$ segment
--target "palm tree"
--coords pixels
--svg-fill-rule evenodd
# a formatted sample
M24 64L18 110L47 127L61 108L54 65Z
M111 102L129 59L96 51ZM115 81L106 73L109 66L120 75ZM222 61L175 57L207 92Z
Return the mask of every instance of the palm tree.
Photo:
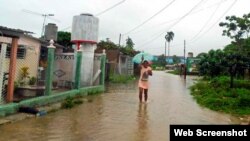
M168 59L170 56L170 43L173 39L174 38L174 34L171 30L169 33L168 31L166 35L165 36L166 41L165 44L165 60L166 58L166 42L168 42Z

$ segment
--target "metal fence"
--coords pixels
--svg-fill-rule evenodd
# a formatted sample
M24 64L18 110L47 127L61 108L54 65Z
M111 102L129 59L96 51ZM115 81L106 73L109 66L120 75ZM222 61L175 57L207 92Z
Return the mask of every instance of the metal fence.
M48 69L48 56L41 59L41 46L36 46L26 45L24 41L20 42L25 44L23 45L18 45L15 63L15 75L14 77L15 85L13 97L13 101L16 102L31 98L45 95L46 91L45 82L46 76L46 71L50 69ZM52 67L53 72L52 77L52 94L56 94L58 92L67 91L72 89L76 89L75 79L76 67L75 69L76 59L76 53L55 53L54 56L54 64ZM82 52L82 60L84 60L80 66L81 67L80 71L81 75L80 82L80 88L90 86L96 86L101 84L101 77L102 63L103 54L89 54L85 52ZM0 105L5 104L7 99L8 89L8 77L10 73L9 71L11 51L11 44L4 43L0 43Z
M8 76L8 74L6 64L7 58L6 60L7 44L1 43L0 44L0 50L1 48L0 53L0 104L4 104L5 102L6 97L7 93L7 81L6 83Z
M37 91L38 89L36 88L37 80L39 73L38 71L39 63L40 47L29 45L25 45L25 42L22 42L23 44L18 45L15 63L16 63L16 66L14 80L15 78L13 100L15 101L19 101L26 98L37 96L39 92ZM11 44L9 43L1 43L0 50L1 48L1 54L0 58L1 58L0 62L1 62L0 66L1 66L0 74L0 78L1 104L5 103L6 99L8 83L9 71L10 62L11 50ZM42 93L39 94L42 95Z
M39 68L40 50L40 46L32 46L31 44L23 42L28 45L18 45L17 54L16 66L15 77L15 84L14 95L13 97L14 101L19 101L25 99L43 95L42 87L41 89L37 85L37 81L40 75Z

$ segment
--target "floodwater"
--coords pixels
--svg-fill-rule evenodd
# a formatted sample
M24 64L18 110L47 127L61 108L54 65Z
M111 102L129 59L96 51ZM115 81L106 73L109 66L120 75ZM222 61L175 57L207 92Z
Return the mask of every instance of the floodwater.
M93 102L88 102L69 110L61 110L42 117L29 119L14 123L0 126L0 140L11 141L165 141L169 140L169 124L229 124L236 123L235 118L225 114L212 111L197 105L195 101L189 93L188 87L193 84L193 78L189 77L188 76L185 82L182 77L158 71L154 71L152 77L150 78L151 86L149 90L149 102L140 104L138 98L138 90L136 82L128 84L115 84L107 86L107 92L103 94L86 97Z

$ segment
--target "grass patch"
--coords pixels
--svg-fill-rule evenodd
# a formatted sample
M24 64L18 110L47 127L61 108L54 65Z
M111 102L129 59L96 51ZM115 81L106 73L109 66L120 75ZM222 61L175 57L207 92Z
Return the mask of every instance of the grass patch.
M115 83L128 83L128 82L136 79L134 76L130 75L120 75L114 74L110 76L110 82Z
M154 70L161 71L165 70L165 67L161 66L154 66L153 64L152 69Z
M230 80L230 79L231 78L222 76L223 77L212 78L214 79L199 80L197 83L190 87L191 91L191 93L200 105L207 107L213 110L220 111L227 113L239 115L250 115L250 89L249 85L250 81L242 80L236 80L235 83L237 87L233 88L234 89L229 88Z
M175 75L179 75L180 74L178 70L170 70L172 71L167 71L167 73L174 74Z
M78 98L80 97L78 96L74 97L68 97L63 101L61 106L63 107L61 108L68 109L73 108L75 106L83 103L82 99Z

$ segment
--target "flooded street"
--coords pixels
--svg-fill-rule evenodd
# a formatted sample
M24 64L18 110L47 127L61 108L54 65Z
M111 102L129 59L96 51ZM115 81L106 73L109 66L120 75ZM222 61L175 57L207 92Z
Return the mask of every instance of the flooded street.
M236 122L233 117L203 108L198 105L189 93L188 87L193 83L192 78L188 77L186 83L181 77L163 72L154 71L153 75L150 79L151 86L149 90L149 100L147 104L139 104L138 95L137 81L129 84L113 84L107 87L107 92L104 94L86 97L92 100L74 108L69 110L61 110L47 115L43 117L34 118L25 120L11 124L0 126L0 140L13 141L26 141L30 140L41 141L164 141L169 140L169 124L230 124Z

